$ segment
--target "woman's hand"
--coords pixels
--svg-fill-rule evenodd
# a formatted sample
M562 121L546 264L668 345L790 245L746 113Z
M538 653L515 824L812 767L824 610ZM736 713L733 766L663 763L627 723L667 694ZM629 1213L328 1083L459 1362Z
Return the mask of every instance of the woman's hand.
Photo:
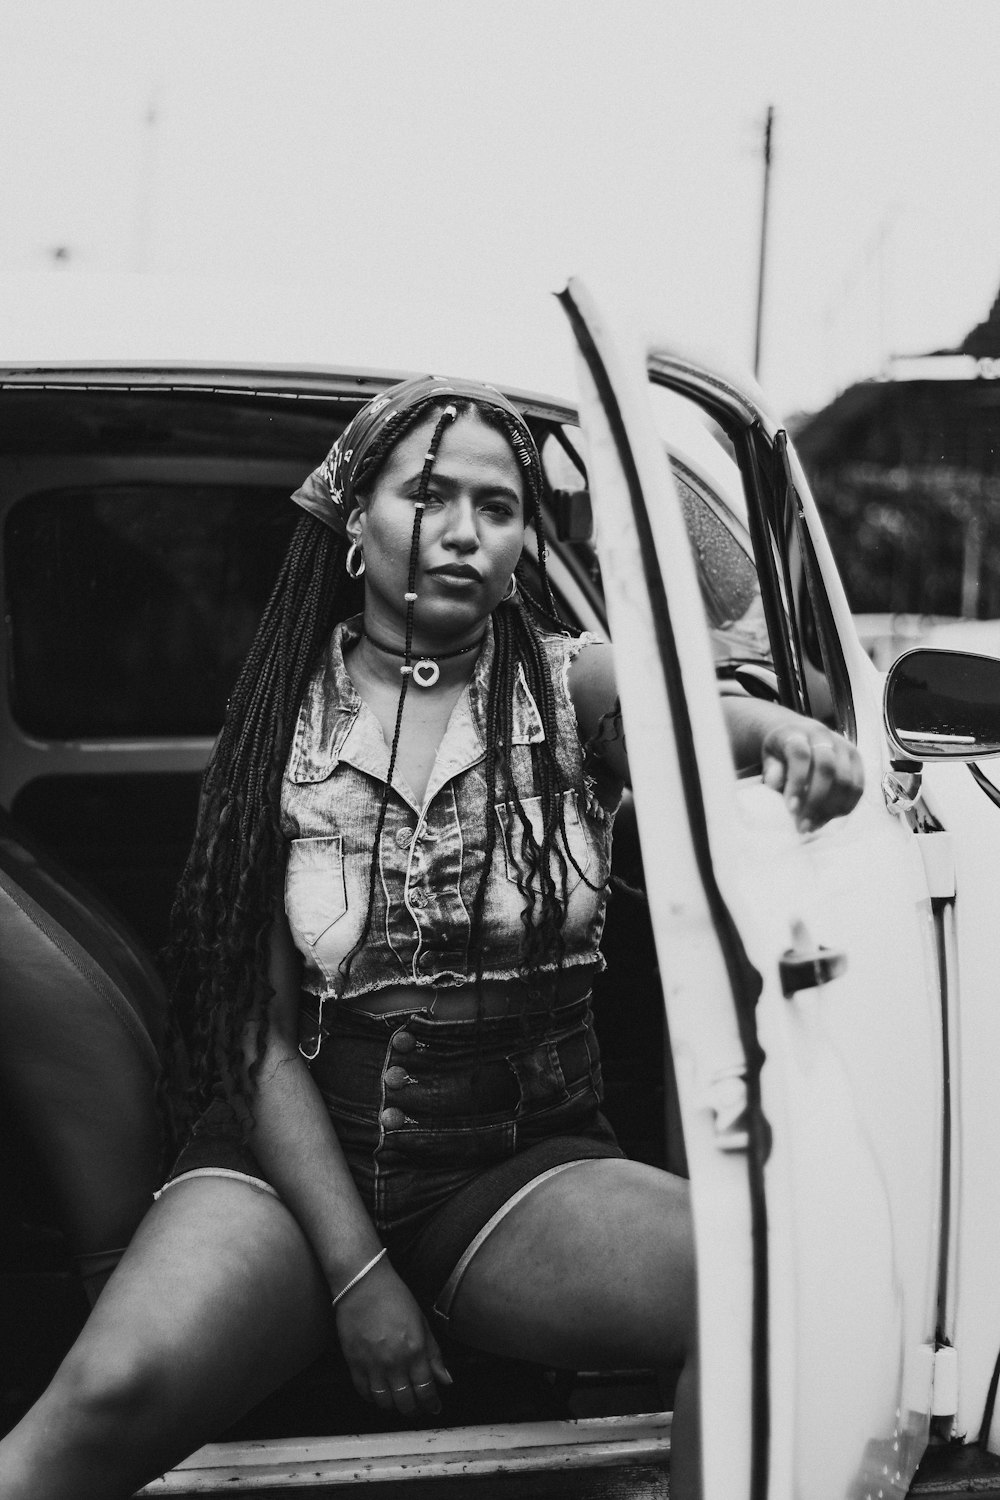
M437 1382L447 1386L452 1383L438 1346L413 1295L387 1261L383 1261L339 1302L335 1313L339 1339L358 1394L386 1411L395 1409L402 1415L420 1414L435 1415L442 1410Z
M761 743L762 778L765 784L782 793L800 832L808 833L832 818L849 813L862 795L864 781L863 763L855 747L843 737L815 720L791 714L766 732Z

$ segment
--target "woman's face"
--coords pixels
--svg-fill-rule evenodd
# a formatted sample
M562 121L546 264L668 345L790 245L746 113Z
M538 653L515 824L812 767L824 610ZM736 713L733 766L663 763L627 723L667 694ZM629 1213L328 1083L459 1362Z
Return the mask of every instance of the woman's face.
M504 594L523 547L525 483L522 470L503 433L484 423L476 413L465 413L446 425L431 471L421 527L416 579L415 636L426 646L473 639ZM401 638L405 624L408 571L415 510L426 453L440 413L434 412L403 438L388 456L366 505L353 511L348 522L349 533L360 540L365 560L366 623L384 638Z

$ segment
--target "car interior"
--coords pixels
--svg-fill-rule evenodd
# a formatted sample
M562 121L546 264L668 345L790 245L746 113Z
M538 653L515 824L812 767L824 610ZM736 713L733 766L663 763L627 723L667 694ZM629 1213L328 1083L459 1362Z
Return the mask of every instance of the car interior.
M154 969L193 826L200 774L297 514L288 497L383 378L256 380L253 373L45 372L0 382L0 533L6 668L0 696L0 1241L0 1320L7 1357L0 1386L0 1421L6 1431L44 1387L164 1171L156 1138L155 1051L165 1001ZM594 990L609 1116L628 1155L684 1173L684 1148L664 1027L661 989L647 912L634 808L628 801L620 814L604 950L609 966ZM650 1371L549 1371L456 1348L447 1352L456 1379L440 1422L452 1424L656 1411L662 1402ZM768 651L750 545L696 471L679 460L675 466L722 678L767 676ZM599 570L590 536L585 471L572 411L539 400L522 402L545 459L552 582L566 619L597 630L604 626ZM240 1423L238 1436L381 1431L397 1422L359 1400L335 1353Z

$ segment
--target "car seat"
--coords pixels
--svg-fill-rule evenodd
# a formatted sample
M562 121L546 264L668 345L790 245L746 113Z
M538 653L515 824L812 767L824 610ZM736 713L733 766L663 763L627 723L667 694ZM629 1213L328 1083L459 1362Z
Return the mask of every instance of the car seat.
M54 1215L93 1301L149 1205L161 1171L161 1139L154 1089L167 998L149 959L119 921L17 828L0 808L0 1101L29 1147L45 1180Z

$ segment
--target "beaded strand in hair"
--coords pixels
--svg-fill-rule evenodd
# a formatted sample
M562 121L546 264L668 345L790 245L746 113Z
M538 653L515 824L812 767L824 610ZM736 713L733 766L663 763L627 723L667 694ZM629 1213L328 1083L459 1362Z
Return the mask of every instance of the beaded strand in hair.
M401 669L402 680L385 782L380 801L370 862L367 908L361 932L354 946L341 962L339 971L345 983L354 959L366 942L370 932L375 890L379 872L381 841L397 756L405 702L412 675L412 648L415 608L417 600L416 584L421 526L432 469L445 429L457 416L456 406L450 404L442 412L432 434L419 479L410 547L407 578L404 653L404 663Z

